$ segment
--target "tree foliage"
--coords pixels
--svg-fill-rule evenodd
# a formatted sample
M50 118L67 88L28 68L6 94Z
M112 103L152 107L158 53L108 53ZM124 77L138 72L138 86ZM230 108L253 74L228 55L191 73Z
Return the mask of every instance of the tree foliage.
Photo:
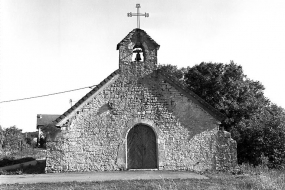
M285 113L284 109L274 104L265 107L254 115L249 119L241 122L237 128L241 138L238 139L239 145L238 149L239 151L239 162L247 162L252 163L256 165L262 163L262 156L268 157L268 166L274 168L284 167L285 161Z
M1 126L0 124L0 154L2 151L2 147L4 142L5 136L4 135L4 131Z
M226 116L227 118L222 122L221 126L231 132L233 138L237 141L238 147L238 159L239 163L247 162L256 165L261 164L263 155L268 158L268 166L273 167L279 167L285 164L285 113L284 109L272 103L264 95L264 86L258 81L251 80L245 75L241 66L232 61L228 64L218 63L208 63L202 62L201 64L191 67L179 69L175 66L163 65L162 69L173 77L178 81L182 81L184 85ZM181 77L181 72L184 75Z
M187 68L182 68L178 69L177 66L168 64L166 65L159 65L158 68L160 70L165 73L166 73L170 76L175 80L183 85L185 85L184 78L185 73L187 72Z
M22 134L26 137L25 138L26 143L32 147L36 147L37 145L38 132L37 131L33 132L26 132Z
M12 151L17 151L21 150L27 146L26 142L25 141L24 137L22 133L22 130L17 128L16 126L12 126L12 127L7 128L3 130L4 137L3 140L2 147L5 151L9 151L14 152Z
M185 82L188 88L193 91L211 105L227 116L227 118L222 124L223 127L228 130L235 126L243 119L248 119L260 109L265 106L269 105L269 101L264 97L263 93L264 87L260 82L251 80L246 77L243 73L242 67L235 64L236 63L231 62L230 64L226 64L218 63L220 64L210 63L202 63L191 68L188 71L185 75Z
M53 123L46 125L41 128L42 131L45 138L45 140L51 138L49 139L54 140L56 138L57 134L59 134L61 130L59 129L61 128L57 128Z

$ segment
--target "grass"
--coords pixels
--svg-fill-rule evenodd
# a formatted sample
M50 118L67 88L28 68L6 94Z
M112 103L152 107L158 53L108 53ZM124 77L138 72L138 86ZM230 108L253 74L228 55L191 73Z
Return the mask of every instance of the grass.
M42 190L46 189L61 190L71 190L99 189L107 189L122 190L145 189L143 190L152 189L156 189L161 190L159 189L174 190L187 189L191 190L202 189L220 190L237 189L252 189L253 184L245 184L242 182L231 182L226 180L208 179L199 180L197 179L182 179L184 180L178 179L171 180L165 179L158 180L140 180L118 181L92 182L75 182L53 183L27 184L22 184L4 185L0 186L0 188L7 190L34 189Z
M34 189L43 190L47 189L60 190L72 190L95 189L111 189L120 190L143 189L174 190L187 189L192 190L196 189L219 190L285 190L285 171L279 170L271 170L265 167L254 167L247 165L242 165L239 169L239 175L233 175L232 171L224 172L208 172L204 174L210 178L208 179L178 179L140 180L107 181L101 182L74 182L52 183L23 184L18 184L0 185L0 189L11 190Z
M212 179L227 179L230 181L237 181L238 178L241 185L242 182L247 188L239 188L241 189L245 189L250 188L248 189L269 190L285 190L285 170L279 170L269 169L265 166L260 165L262 166L253 167L249 165L245 164L239 166L239 170L242 175L233 175L229 174L232 172L222 172L205 174Z
M260 189L280 190L284 190L285 188L285 171L282 171L270 170L267 172L263 172L257 176L253 178L253 179L256 185L257 184Z

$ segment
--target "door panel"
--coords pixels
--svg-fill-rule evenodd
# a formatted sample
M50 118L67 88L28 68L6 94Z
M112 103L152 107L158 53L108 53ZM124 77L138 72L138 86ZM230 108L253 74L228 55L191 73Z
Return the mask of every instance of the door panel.
M129 131L127 139L127 147L128 153L127 151L128 161L128 168L131 169L152 169L157 168L157 162L156 141L156 137L154 131L148 126L141 124L135 126Z

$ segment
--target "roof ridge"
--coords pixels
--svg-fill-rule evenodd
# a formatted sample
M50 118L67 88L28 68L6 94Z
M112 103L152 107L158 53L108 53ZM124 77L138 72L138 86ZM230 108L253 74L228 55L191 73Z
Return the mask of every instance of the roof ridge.
M160 46L160 45L153 40L144 30L137 28L134 29L125 36L127 37L125 37L117 44L117 48L115 49L119 50L119 48L122 44L123 43L127 41L128 39L129 41L131 36L132 37L134 33L136 33L138 31L143 32L151 42L153 42L157 48L158 50Z

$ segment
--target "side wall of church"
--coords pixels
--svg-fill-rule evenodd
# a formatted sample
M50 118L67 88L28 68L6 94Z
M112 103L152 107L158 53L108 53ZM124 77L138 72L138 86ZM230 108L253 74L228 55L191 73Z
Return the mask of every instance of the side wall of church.
M228 133L218 130L218 123L214 118L160 77L155 72L137 80L128 80L124 75L120 75L117 80L105 87L70 118L68 125L62 127L62 131L54 140L47 143L47 157L46 172L53 172L82 171L96 171L123 170L127 169L126 158L126 141L128 132L135 124L142 123L149 125L153 129L156 134L157 139L158 165L160 170L193 170L222 169L232 167L236 164L236 144L230 137Z

